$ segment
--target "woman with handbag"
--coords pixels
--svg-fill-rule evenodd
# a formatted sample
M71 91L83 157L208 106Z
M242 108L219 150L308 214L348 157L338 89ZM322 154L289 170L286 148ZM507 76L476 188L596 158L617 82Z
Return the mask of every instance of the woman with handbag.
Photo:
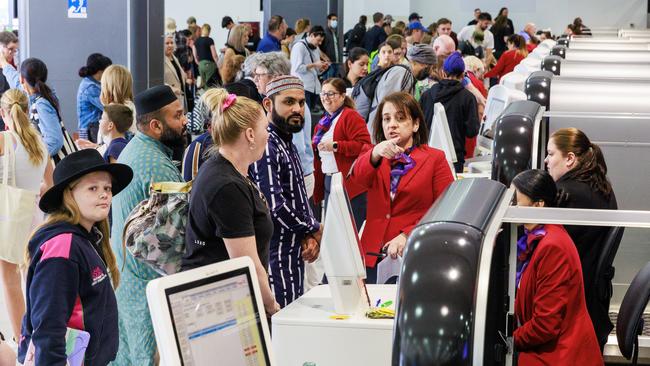
M257 102L245 97L239 97L222 89L216 89L216 107L213 111L213 119L211 132L215 148L212 149L212 155L201 167L193 184L185 236L186 249L181 268L186 270L242 256L249 256L255 264L265 309L268 317L280 309L271 290L268 277L269 248L273 227L268 205L263 195L248 175L248 167L262 157L267 145L269 133L267 129L269 123L261 107Z
M40 132L45 143L49 154L57 164L66 155L77 150L76 146L65 129L61 120L58 99L51 88L46 84L48 73L45 63L38 58L28 58L20 64L20 73L10 64L6 60L0 52L0 67L11 88L23 89L29 97L30 107L30 120Z
M26 365L82 364L106 365L116 357L119 343L117 304L114 291L121 279L114 254L109 243L108 216L113 196L117 194L131 182L133 171L127 165L116 163L109 165L95 149L85 149L66 156L54 170L54 184L42 197L39 203L41 210L49 214L47 221L33 234L28 245L28 270L26 282L27 308L24 318L18 360ZM74 352L66 354L66 344L76 341ZM74 361L70 356L78 351L83 355L82 359Z
M28 97L18 89L10 89L4 93L0 101L0 113L9 131L0 132L0 176L4 177L0 184L0 201L10 204L1 206L0 210L12 210L8 212L0 212L0 216L10 218L6 221L0 220L0 231L4 236L0 250L0 276L2 280L5 299L15 341L19 339L21 323L25 310L24 299L21 287L21 278L19 267L23 264L25 249L29 233L34 229L39 213L36 200L43 184L45 188L51 186L52 170L46 148L39 135L28 119ZM24 202L25 204L13 206L11 202Z

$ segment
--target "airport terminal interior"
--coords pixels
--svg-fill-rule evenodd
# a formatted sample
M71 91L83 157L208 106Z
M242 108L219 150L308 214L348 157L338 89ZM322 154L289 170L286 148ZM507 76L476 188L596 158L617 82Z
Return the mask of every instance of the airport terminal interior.
M0 0L0 366L33 365L415 366L650 365L650 194L650 43L650 1L642 0L101 0Z

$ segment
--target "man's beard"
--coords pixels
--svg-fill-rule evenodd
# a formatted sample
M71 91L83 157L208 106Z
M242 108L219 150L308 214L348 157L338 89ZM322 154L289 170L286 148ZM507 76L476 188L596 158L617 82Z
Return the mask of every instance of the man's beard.
M297 113L290 114L289 116L285 117L278 115L275 109L273 109L271 118L274 125L283 132L286 133L291 134L299 132L303 129L304 125L304 118L301 114ZM299 124L294 124L287 122L293 118L299 118Z
M168 126L166 122L163 122L163 130L160 138L160 142L166 146L172 149L179 147L184 147L185 141L184 134L184 130L180 133L176 132L175 130Z

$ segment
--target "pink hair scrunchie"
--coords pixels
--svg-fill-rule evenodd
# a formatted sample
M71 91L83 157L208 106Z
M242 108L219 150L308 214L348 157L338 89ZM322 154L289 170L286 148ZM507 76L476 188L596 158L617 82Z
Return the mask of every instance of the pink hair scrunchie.
M225 100L222 105L221 110L222 113L234 104L237 98L237 95L235 94L228 94L227 98Z

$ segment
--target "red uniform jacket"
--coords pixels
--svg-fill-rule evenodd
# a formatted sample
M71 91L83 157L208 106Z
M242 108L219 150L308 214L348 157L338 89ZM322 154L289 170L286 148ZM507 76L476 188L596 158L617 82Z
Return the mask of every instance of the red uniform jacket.
M514 50L510 50L503 53L499 59L495 67L486 73L484 77L487 78L491 78L498 77L500 81L500 79L505 75L513 71L514 69L525 57Z
M333 141L337 141L338 147L334 155L339 172L345 177L348 173L353 163L361 152L364 145L371 144L370 136L365 121L357 111L345 106L339 117L333 132ZM315 185L313 198L316 203L321 202L324 198L324 175L321 169L321 163L317 146L312 143L312 147L314 151L314 169ZM363 187L350 181L344 180L344 185L350 200L367 190ZM314 135L322 128L317 122L314 129Z
M361 239L362 252L365 256L365 266L374 267L378 257L365 255L366 252L379 252L383 245L394 238L402 232L408 235L434 202L453 180L451 170L443 152L425 145L420 145L411 152L410 156L415 162L415 167L408 172L400 180L394 199L390 199L390 162L386 159L381 160L379 166L375 168L370 161L372 150L368 150L359 157L355 164L350 180L368 189L368 201L366 222Z
M546 235L539 242L527 267L522 274L515 302L515 311L519 326L514 333L515 345L519 351L519 366L535 365L579 365L583 366L604 365L597 339L586 306L580 260L574 244L562 225L545 225Z

